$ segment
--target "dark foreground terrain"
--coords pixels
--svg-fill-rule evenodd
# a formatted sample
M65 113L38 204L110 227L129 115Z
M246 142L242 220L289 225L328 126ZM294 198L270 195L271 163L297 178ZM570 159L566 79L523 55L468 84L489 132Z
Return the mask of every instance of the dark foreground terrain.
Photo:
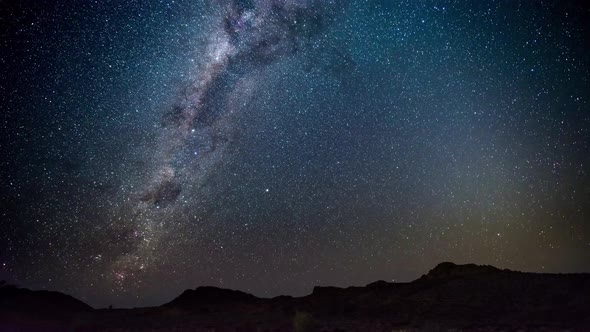
M0 287L0 331L231 331L452 331L590 331L590 274L544 274L524 273L498 269L490 266L464 265L442 263L421 278L409 283L390 283L379 281L363 287L336 288L332 287L316 287L310 295L297 298L286 296L264 299L242 292L211 287L200 287L194 290L188 290L172 301L159 307L131 309L97 310L72 297L57 292L33 291L7 286Z

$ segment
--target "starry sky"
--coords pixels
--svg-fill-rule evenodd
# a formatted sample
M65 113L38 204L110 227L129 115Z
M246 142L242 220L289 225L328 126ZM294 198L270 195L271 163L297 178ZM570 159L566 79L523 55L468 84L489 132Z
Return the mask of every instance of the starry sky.
M411 281L441 262L474 263L533 272L590 272L590 11L583 1L287 0L35 1L0 1L0 133L0 278L24 287L64 291L94 306L142 306L164 304L188 288L209 285L242 290L262 297L309 294L314 285L362 285L378 280Z

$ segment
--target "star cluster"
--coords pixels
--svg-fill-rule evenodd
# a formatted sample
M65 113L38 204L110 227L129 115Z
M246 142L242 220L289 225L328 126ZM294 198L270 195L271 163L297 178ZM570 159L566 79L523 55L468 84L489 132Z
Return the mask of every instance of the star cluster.
M137 306L163 304L187 288L209 285L238 289L262 296L309 294L314 285L356 286L379 280L412 281L440 261L471 262L534 272L590 272L590 109L589 8L579 1L539 1L231 0L169 1L59 1L41 4L24 1L0 8L2 82L0 227L0 278L27 287L67 292L95 306Z

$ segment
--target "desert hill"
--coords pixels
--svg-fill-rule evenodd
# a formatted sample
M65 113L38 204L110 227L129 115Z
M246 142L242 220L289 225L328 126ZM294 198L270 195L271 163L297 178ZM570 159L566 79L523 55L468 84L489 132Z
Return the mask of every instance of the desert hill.
M471 264L457 265L449 262L440 264L417 280L407 283L392 283L378 281L363 287L315 287L310 295L299 297L281 296L269 299L261 298L239 291L208 287L199 287L193 290L187 290L170 302L159 307L110 310L95 310L74 298L55 292L33 291L3 287L0 291L0 331L60 331L64 330L97 331L324 331L546 331L590 331L590 274L543 274L518 272Z

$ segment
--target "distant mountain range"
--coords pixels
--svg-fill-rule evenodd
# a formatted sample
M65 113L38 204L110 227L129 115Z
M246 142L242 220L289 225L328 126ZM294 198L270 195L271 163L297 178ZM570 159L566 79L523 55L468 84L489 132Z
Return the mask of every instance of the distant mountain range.
M211 332L314 331L498 331L590 331L590 274L548 274L526 273L498 269L492 266L460 265L441 263L419 279L408 283L390 283L380 280L363 287L315 287L311 295L300 297L281 296L269 299L260 298L244 292L213 287L199 287L193 290L187 290L170 302L158 307L129 309L94 309L73 297L56 292L27 290L10 286L0 286L0 331L207 331Z

